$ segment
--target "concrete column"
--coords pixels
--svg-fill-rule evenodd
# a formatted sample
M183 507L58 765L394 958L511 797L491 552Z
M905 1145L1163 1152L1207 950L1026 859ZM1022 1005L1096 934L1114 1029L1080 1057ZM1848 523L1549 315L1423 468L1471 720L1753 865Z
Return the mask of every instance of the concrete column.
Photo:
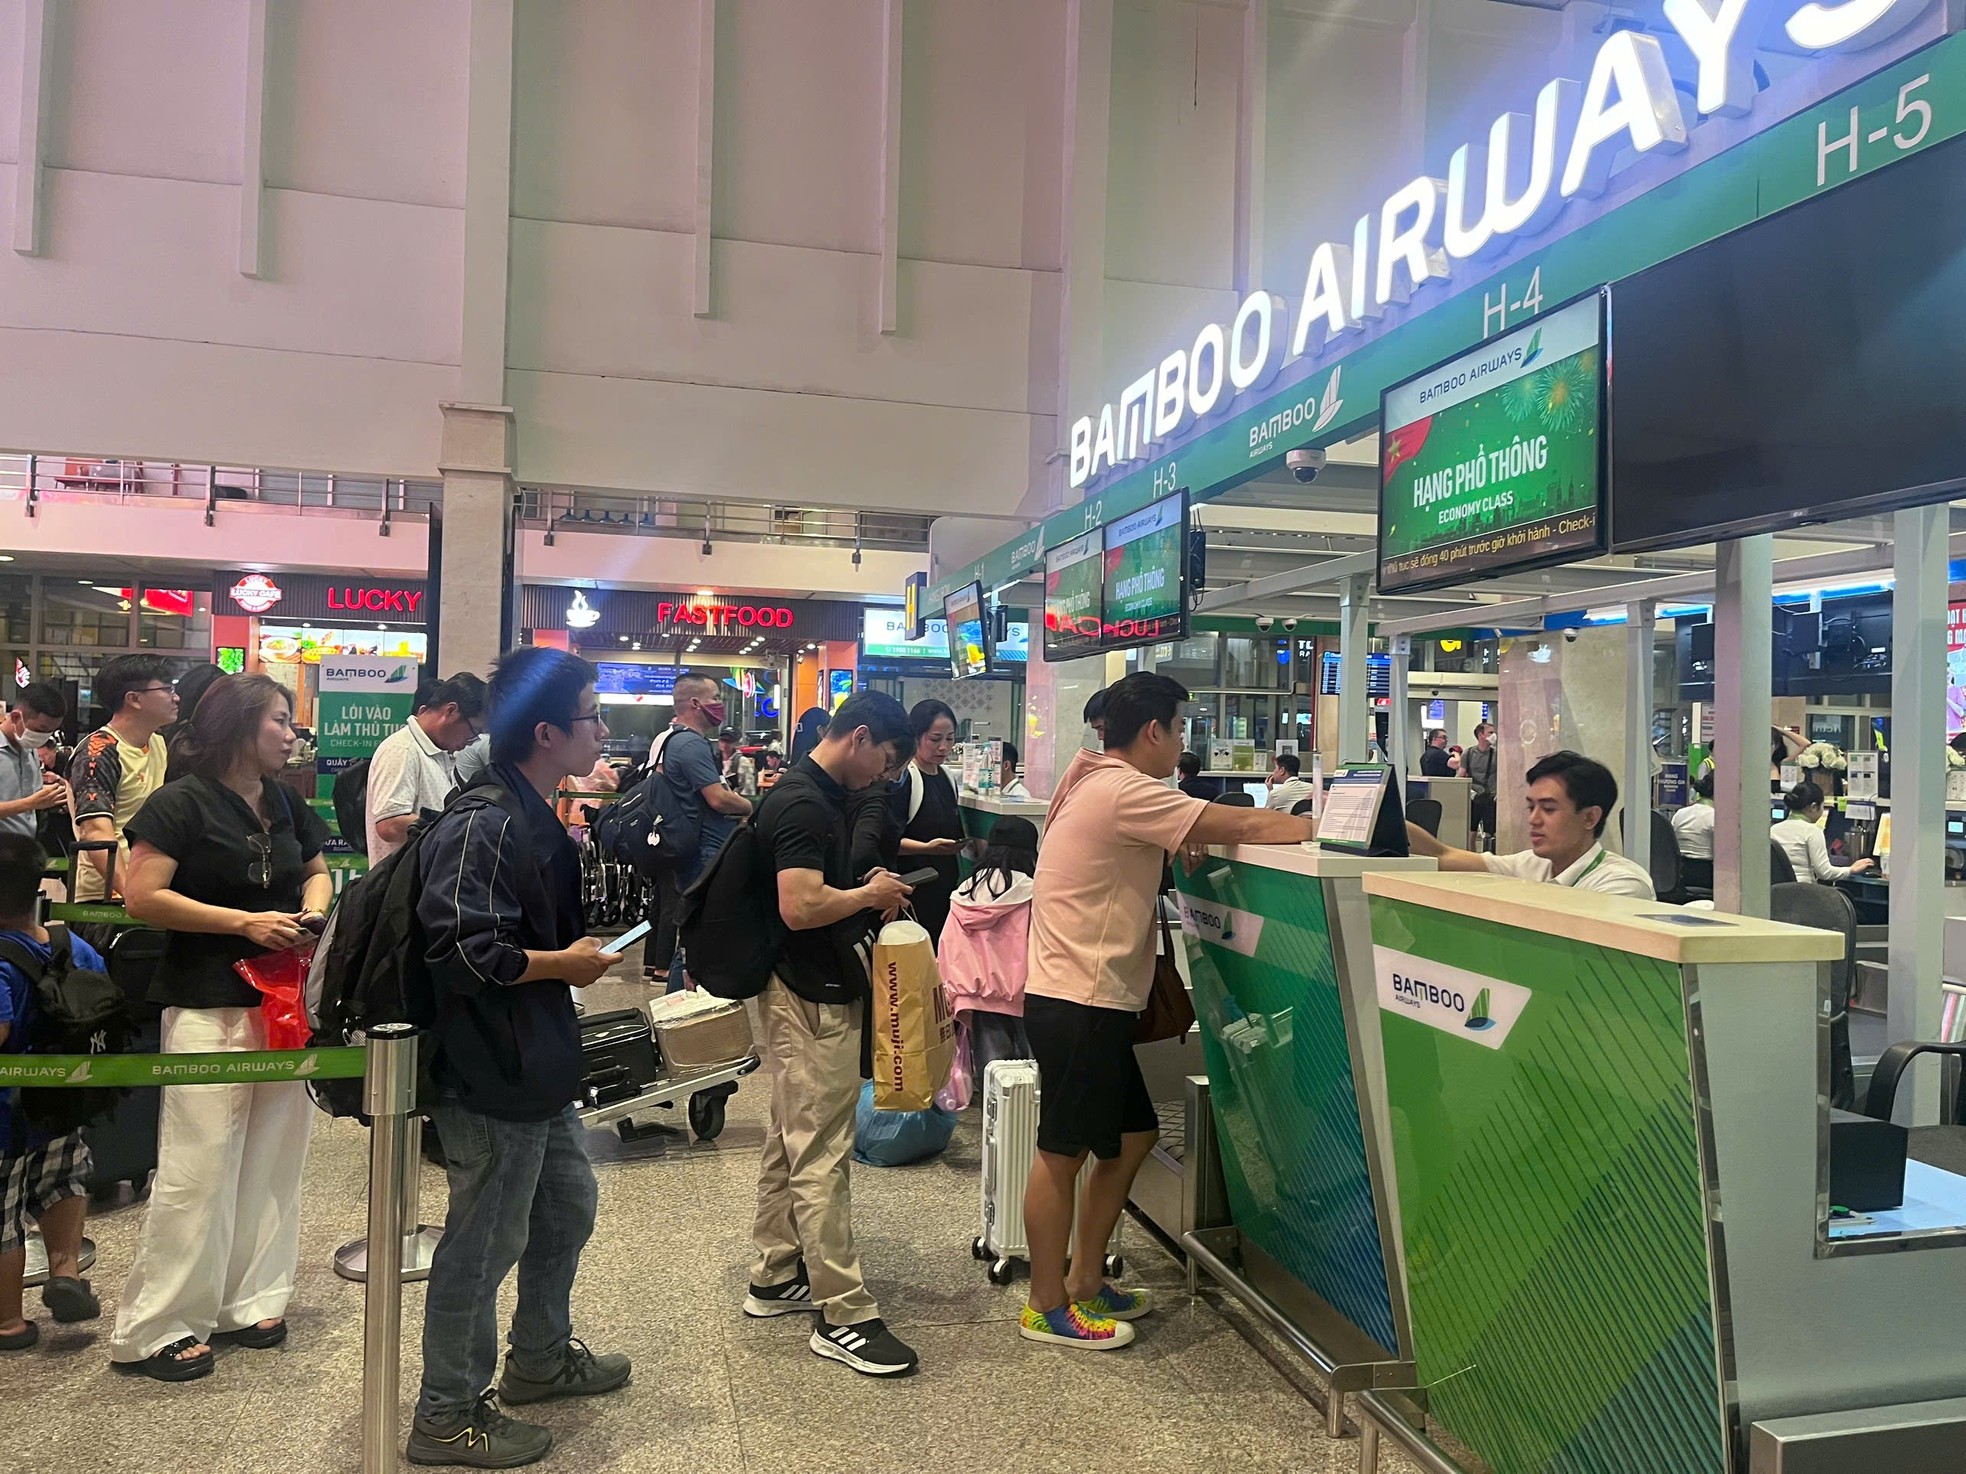
M1411 641L1409 635L1392 638L1389 690L1389 757L1392 768L1399 777L1403 794L1407 779L1417 770L1421 740L1416 732L1410 690Z
M1895 513L1891 725L1891 882L1889 894L1889 1034L1891 1041L1940 1038L1944 903L1948 569L1948 508L1938 505ZM1910 1089L1899 1090L1897 1118L1906 1124L1929 1125L1937 1123L1939 1071L1930 1060L1915 1064Z
M510 407L445 403L441 469L444 479L444 528L440 590L442 675L469 669L484 675L511 639L513 516L515 447L514 414Z
M1025 730L1021 741L1026 786L1035 799L1049 799L1058 780L1080 747L1083 725L1080 717L1086 700L1108 684L1105 656L1092 656L1077 660L1055 663L1032 659L1026 677Z
M503 404L508 319L510 214L513 112L514 0L472 0L469 37L460 398L469 404Z
M1346 580L1341 588L1339 694L1339 736L1337 751L1340 763L1365 759L1370 708L1368 686L1369 605L1370 575L1358 575Z
M1624 772L1621 781L1623 809L1625 817L1624 854L1642 867L1650 867L1652 790L1651 723L1653 696L1653 649L1656 626L1656 604L1648 599L1627 605L1626 648L1626 720Z
M1764 535L1719 544L1715 604L1715 736L1719 751L1715 776L1715 903L1719 911L1763 917L1768 916L1770 866L1768 754L1771 743L1772 677L1772 537Z

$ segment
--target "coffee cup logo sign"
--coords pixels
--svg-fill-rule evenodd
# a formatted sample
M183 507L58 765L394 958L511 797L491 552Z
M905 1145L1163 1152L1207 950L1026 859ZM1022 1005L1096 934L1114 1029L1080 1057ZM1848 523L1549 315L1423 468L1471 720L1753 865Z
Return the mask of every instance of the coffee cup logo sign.
M228 592L235 604L253 614L262 614L271 610L284 596L284 591L269 577L263 574L255 573L243 576Z
M1619 30L1608 36L1595 53L1587 80L1552 79L1537 96L1534 116L1509 112L1453 153L1446 178L1414 178L1358 219L1349 239L1323 242L1312 249L1296 304L1261 289L1247 295L1230 321L1207 323L1189 347L1178 348L1125 387L1119 399L1071 424L1068 480L1075 489L1113 468L1151 457L1189 427L1229 412L1240 396L1267 386L1287 363L1313 355L1425 291L1438 291L1462 265L1549 229L1573 201L1603 195L1616 172L1649 157L1686 149L1691 126L1710 116L1747 116L1755 104L1754 52L1779 14L1782 49L1812 54L1880 45L1931 9L1937 0L1664 0L1663 18L1690 59L1695 87L1691 124L1661 40L1640 30Z

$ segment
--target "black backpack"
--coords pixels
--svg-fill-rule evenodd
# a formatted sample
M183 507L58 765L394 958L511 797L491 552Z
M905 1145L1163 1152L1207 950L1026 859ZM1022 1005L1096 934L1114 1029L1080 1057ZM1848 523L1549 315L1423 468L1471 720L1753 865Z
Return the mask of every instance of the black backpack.
M740 1000L757 996L766 986L783 952L787 931L777 905L776 881L756 829L756 815L730 835L699 877L682 895L678 916L678 937L685 957L687 972L703 990L723 999Z
M318 942L306 982L304 1000L315 1047L345 1046L381 1023L408 1023L427 1031L436 1023L436 994L427 966L425 938L416 912L422 892L421 845L442 816L474 808L499 807L521 823L525 816L517 797L493 783L481 783L454 794L441 815L427 813L414 822L402 847L351 883L337 903ZM317 1081L313 1092L323 1109L336 1116L359 1116L363 1090L362 1080Z
M332 800L337 826L341 837L353 851L366 857L368 853L366 822L367 794L370 760L365 757L336 775L332 789Z
M612 804L605 805L592 830L594 842L613 859L647 876L688 866L699 852L702 835L701 800L681 791L661 766L656 766Z
M25 1037L29 1054L93 1055L127 1052L135 1026L122 989L106 972L74 965L70 935L63 926L49 926L51 954L46 964L22 941L0 936L0 959L13 964L27 977L33 992L32 1014ZM126 1092L120 1088L88 1086L21 1089L21 1112L33 1123L57 1134L72 1131L107 1113Z

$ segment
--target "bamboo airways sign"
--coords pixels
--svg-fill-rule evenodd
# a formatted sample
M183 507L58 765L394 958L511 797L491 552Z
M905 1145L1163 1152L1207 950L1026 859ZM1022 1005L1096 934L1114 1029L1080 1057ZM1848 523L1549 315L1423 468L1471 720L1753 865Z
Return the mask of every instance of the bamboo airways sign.
M1611 34L1598 49L1587 82L1558 77L1541 88L1534 117L1506 112L1494 121L1485 144L1466 142L1451 157L1447 179L1415 178L1357 221L1350 241L1321 243L1311 254L1293 324L1291 303L1267 290L1251 292L1228 324L1208 323L1189 347L1171 353L1125 388L1118 401L1072 423L1069 444L1069 483L1076 488L1114 467L1149 458L1191 426L1224 415L1240 396L1269 385L1286 363L1322 351L1392 308L1448 281L1460 264L1495 254L1515 240L1548 230L1573 200L1603 195L1617 171L1650 156L1685 148L1690 131L1659 38L1628 29ZM1755 43L1779 19L1788 46L1805 54L1861 49L1884 42L1932 8L1932 0L1664 0L1664 15L1698 66L1694 105L1699 117L1748 115L1757 96L1752 66Z

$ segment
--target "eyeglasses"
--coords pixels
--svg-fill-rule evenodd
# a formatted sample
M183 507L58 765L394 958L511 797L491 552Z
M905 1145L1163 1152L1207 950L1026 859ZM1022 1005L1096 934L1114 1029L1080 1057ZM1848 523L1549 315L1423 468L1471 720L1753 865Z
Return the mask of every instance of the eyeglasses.
M593 712L572 717L569 727L588 722L599 723L604 720L604 713L598 709Z
M271 860L273 845L272 835L265 833L247 835L247 842L254 856L248 867L247 878L249 884L256 884L265 889L270 889L272 866Z
M140 695L161 692L169 694L175 699L178 694L174 684L160 684L139 688L134 694Z

